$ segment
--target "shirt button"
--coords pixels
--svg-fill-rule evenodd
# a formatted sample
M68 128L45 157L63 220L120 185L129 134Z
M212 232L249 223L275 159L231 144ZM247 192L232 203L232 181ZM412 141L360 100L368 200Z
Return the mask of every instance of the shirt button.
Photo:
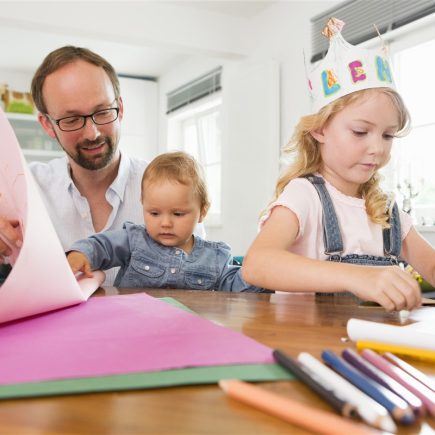
M197 280L198 284L202 284L202 279L199 279Z
M170 272L173 274L176 273L176 269L175 268L171 268Z
M147 264L144 268L144 269L148 271L150 268Z
M177 255L179 255L181 253L178 249L175 253Z

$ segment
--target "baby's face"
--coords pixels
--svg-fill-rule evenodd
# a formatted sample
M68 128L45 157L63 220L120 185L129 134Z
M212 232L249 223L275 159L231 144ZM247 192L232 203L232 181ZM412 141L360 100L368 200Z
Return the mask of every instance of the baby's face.
M203 217L201 214L200 201L191 185L184 185L174 181L167 181L166 180L144 185L142 199L145 225L150 236L156 241L162 245L176 247L182 249L186 252L191 252L193 244L193 239L192 235L196 224L202 221Z

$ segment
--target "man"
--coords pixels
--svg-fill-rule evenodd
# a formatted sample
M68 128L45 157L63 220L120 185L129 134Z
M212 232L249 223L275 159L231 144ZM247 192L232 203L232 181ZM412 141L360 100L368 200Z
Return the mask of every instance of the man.
M44 60L33 77L31 88L34 101L39 112L38 120L49 137L55 138L66 153L66 157L52 160L48 163L31 163L30 168L39 187L49 214L65 251L74 242L100 231L121 228L124 221L143 222L142 207L139 200L141 181L146 162L130 158L118 150L120 127L124 111L118 78L114 69L105 59L88 49L69 46L65 46L50 53ZM21 235L16 222L10 222L0 217L0 257L10 254L10 249L1 238L17 246L21 246ZM106 271L106 285L112 285L117 270Z

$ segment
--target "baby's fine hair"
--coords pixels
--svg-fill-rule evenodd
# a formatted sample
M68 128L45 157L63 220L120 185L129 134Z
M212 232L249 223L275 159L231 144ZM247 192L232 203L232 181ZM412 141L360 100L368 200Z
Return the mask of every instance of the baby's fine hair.
M178 151L161 154L154 158L146 168L143 175L141 184L142 188L142 198L145 185L163 181L170 181L177 182L184 185L191 185L199 199L200 203L201 212L207 212L210 206L210 203L205 179L202 168L194 158L185 152Z
M342 97L324 107L317 113L302 117L299 122L289 143L283 150L283 154L291 156L293 161L286 169L284 174L279 178L275 190L275 196L272 202L282 193L285 187L292 179L305 176L320 171L322 163L320 151L317 140L309 133L324 127L333 117L347 106L361 99L369 93L380 92L388 96L398 112L399 128L396 137L402 136L408 132L410 121L410 117L402 99L399 94L390 88L375 88L358 91ZM365 200L366 210L369 217L374 223L381 224L383 228L389 228L388 221L391 211L392 203L390 195L382 191L379 185L381 177L377 170L372 177L366 183L361 186L360 193Z

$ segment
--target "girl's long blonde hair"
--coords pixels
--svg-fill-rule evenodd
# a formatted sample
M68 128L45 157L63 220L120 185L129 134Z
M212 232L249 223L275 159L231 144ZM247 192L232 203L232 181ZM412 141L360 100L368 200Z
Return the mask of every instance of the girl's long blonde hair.
M399 94L390 88L378 88L358 91L342 97L322 108L318 113L302 117L295 129L294 133L288 145L282 150L284 155L293 156L293 161L286 169L285 173L279 178L275 190L274 202L283 191L286 185L293 179L315 173L321 169L322 162L318 141L312 137L311 132L324 127L339 112L349 105L357 101L370 92L381 92L389 97L397 110L399 119L399 129L396 136L402 136L407 132L410 122L410 117L402 99ZM389 228L388 221L390 214L390 204L389 195L382 191L379 185L381 176L376 172L367 182L361 186L360 193L365 200L366 211L370 219L375 223L381 224L383 228Z

